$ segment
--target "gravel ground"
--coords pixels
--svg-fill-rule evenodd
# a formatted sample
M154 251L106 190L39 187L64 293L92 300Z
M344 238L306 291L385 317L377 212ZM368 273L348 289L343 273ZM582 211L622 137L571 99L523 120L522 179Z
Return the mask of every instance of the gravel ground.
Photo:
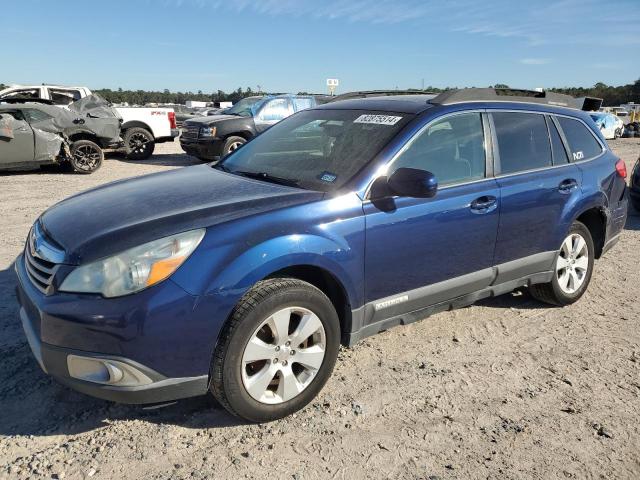
M521 293L484 301L474 307L438 314L409 326L396 328L341 351L334 375L316 401L295 416L265 425L250 425L237 421L207 397L186 400L156 411L95 400L60 386L40 371L21 331L14 292L13 261L22 248L29 228L40 212L66 196L109 181L192 164L176 144L160 145L152 160L136 163L111 157L95 175L83 176L54 171L0 175L0 366L0 478L256 478L260 479L369 478L449 479L454 478L640 478L640 353L638 255L640 244L640 216L632 210L620 243L597 264L588 293L576 305L552 309ZM640 152L640 138L615 141L612 146L630 168Z

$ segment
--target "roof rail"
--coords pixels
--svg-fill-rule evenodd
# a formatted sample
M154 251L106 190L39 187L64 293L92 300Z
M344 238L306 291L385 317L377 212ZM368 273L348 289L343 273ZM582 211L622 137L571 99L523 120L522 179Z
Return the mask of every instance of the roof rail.
M532 103L559 106L569 108L577 108L576 99L568 95L545 91L513 89L507 88L467 88L463 89L456 89L447 91L430 100L430 103L438 105L447 105L466 102L485 102L492 101L515 102Z
M371 97L386 96L409 95L432 95L432 93L420 90L370 90L366 91L356 91L344 93L336 96L331 96L330 102L354 99L358 99Z

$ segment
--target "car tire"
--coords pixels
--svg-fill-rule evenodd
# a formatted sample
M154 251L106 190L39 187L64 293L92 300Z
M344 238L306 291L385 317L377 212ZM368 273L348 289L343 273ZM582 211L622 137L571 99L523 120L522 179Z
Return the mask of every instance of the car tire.
M631 199L631 203L634 209L638 212L640 212L640 200L632 198Z
M553 277L550 283L531 285L530 290L531 295L538 300L552 305L563 306L576 302L584 293L589 285L594 265L595 251L592 237L586 226L579 222L575 222L571 227L561 246L554 261Z
M153 135L147 129L139 127L134 127L126 130L123 139L127 158L134 160L146 160L153 154L155 147L155 141Z
M94 172L100 168L104 160L104 153L100 146L89 140L79 140L72 143L70 150L71 158L70 156L69 162L74 172L84 174L89 174Z
M244 138L239 136L229 136L225 141L222 152L222 156L225 157L245 144L248 141Z
M331 302L324 293L309 283L290 278L275 278L259 282L245 294L236 306L222 332L212 360L210 389L216 399L232 414L252 422L269 422L289 415L303 408L318 394L332 373L340 346L340 328L338 316Z

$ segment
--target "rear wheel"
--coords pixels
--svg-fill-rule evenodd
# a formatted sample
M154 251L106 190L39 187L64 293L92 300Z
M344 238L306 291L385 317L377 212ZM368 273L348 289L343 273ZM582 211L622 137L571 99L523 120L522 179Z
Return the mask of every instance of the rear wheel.
M74 171L78 173L89 174L99 169L104 159L104 154L101 148L94 142L87 140L80 140L75 142L71 146L71 154L70 163Z
M296 279L267 279L258 283L243 297L234 310L215 352L212 364L211 392L225 408L233 414L254 422L272 421L294 413L309 403L318 393L331 375L338 353L340 337L339 321L332 303L321 291L309 284Z
M153 154L155 147L155 143L153 135L149 131L144 128L139 127L135 127L126 130L123 140L124 140L126 154L129 159L138 160L144 160L149 158Z
M533 297L543 302L561 306L568 305L575 302L583 295L587 288L592 274L595 254L593 241L590 232L583 223L575 222L564 240L556 257L554 268L554 274L551 282L544 284L532 285L530 291Z

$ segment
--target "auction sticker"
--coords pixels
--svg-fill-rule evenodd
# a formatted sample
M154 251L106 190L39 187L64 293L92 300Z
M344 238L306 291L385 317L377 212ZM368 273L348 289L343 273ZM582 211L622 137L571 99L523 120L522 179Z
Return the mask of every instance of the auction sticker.
M355 120L354 123L366 124L389 125L389 126L394 125L403 118L399 116L379 115L368 115L364 114L366 115L362 115Z

